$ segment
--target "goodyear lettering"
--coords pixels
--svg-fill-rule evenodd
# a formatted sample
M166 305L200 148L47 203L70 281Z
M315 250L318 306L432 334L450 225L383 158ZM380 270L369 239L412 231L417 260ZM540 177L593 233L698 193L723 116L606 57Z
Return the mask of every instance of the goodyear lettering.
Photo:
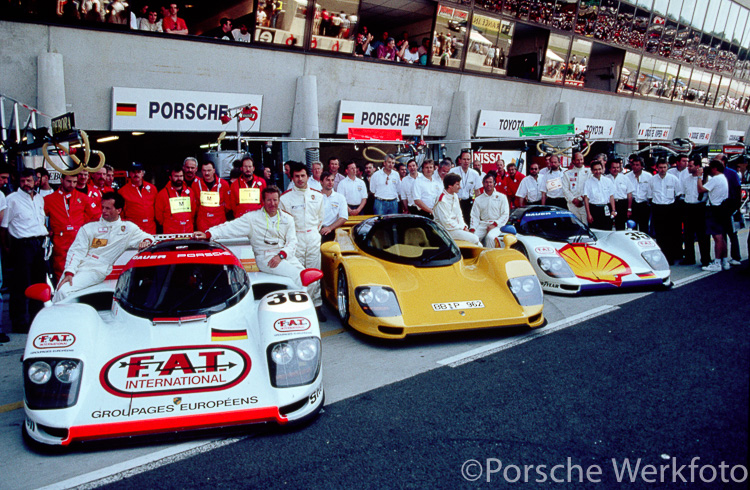
M522 120L517 120L499 119L499 130L517 130L521 127L525 126L524 121Z
M367 123L372 126L386 126L409 127L410 114L406 113L406 114L375 112L362 112L361 124Z
M149 119L159 118L167 120L175 119L188 120L220 120L221 116L227 113L228 105L210 104L195 104L191 102L186 104L181 102L167 102L149 101Z

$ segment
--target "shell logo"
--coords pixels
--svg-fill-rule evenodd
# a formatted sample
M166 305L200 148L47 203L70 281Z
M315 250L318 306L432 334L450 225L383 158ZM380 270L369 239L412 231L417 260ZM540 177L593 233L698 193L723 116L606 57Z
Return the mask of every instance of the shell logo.
M605 251L595 247L586 246L585 244L568 244L558 251L559 255L565 259L577 277L595 282L603 282L612 284L618 287L622 284L622 277L632 273L630 267L621 259Z

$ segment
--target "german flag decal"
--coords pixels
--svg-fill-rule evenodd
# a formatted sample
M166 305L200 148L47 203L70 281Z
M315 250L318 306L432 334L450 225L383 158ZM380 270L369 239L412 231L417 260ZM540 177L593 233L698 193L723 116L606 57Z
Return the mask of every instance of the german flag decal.
M642 279L647 279L654 278L656 277L654 273L652 272L647 272L645 273L637 273L637 276Z
M244 340L248 338L247 331L243 329L237 330L220 330L212 328L211 335L211 341L225 341L240 340Z
M558 251L559 255L564 258L577 277L595 282L600 282L609 283L619 287L622 283L622 277L632 273L630 267L621 259L603 250L583 244L569 244Z
M352 113L342 113L341 123L354 123L354 116L356 116Z
M137 104L131 103L117 103L116 108L116 116L136 116Z

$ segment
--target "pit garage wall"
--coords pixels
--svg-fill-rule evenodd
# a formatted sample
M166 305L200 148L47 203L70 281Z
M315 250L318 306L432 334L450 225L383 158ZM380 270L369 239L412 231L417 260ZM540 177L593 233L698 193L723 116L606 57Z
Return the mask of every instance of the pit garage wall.
M65 103L67 110L75 112L77 127L90 130L109 130L111 122L111 91L113 86L125 87L263 94L263 108L260 128L262 133L309 137L335 133L339 100L348 100L433 106L429 136L467 138L473 135L480 110L541 113L541 124L570 123L574 117L617 120L615 138L634 138L638 122L672 125L676 137L687 125L713 128L712 143L725 143L726 129L750 132L750 115L705 109L685 104L660 103L651 99L627 97L565 89L555 86L381 63L369 63L352 59L305 55L301 53L171 39L162 36L134 35L0 21L0 92L45 111L45 107L54 112ZM59 79L64 72L65 101L50 101L50 77ZM303 149L308 143L290 147L290 158L303 159ZM462 145L448 146L448 154L454 155ZM316 108L317 118L311 117Z

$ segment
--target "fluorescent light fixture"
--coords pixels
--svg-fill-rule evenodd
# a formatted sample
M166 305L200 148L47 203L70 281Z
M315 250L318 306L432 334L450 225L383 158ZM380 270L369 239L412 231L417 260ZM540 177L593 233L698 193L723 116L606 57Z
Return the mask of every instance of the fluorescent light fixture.
M107 142L114 141L119 139L119 136L107 136L109 137L105 137L97 139L97 143L102 143Z
M131 133L133 137L134 136L139 136L144 134L146 133L142 132L135 131Z

